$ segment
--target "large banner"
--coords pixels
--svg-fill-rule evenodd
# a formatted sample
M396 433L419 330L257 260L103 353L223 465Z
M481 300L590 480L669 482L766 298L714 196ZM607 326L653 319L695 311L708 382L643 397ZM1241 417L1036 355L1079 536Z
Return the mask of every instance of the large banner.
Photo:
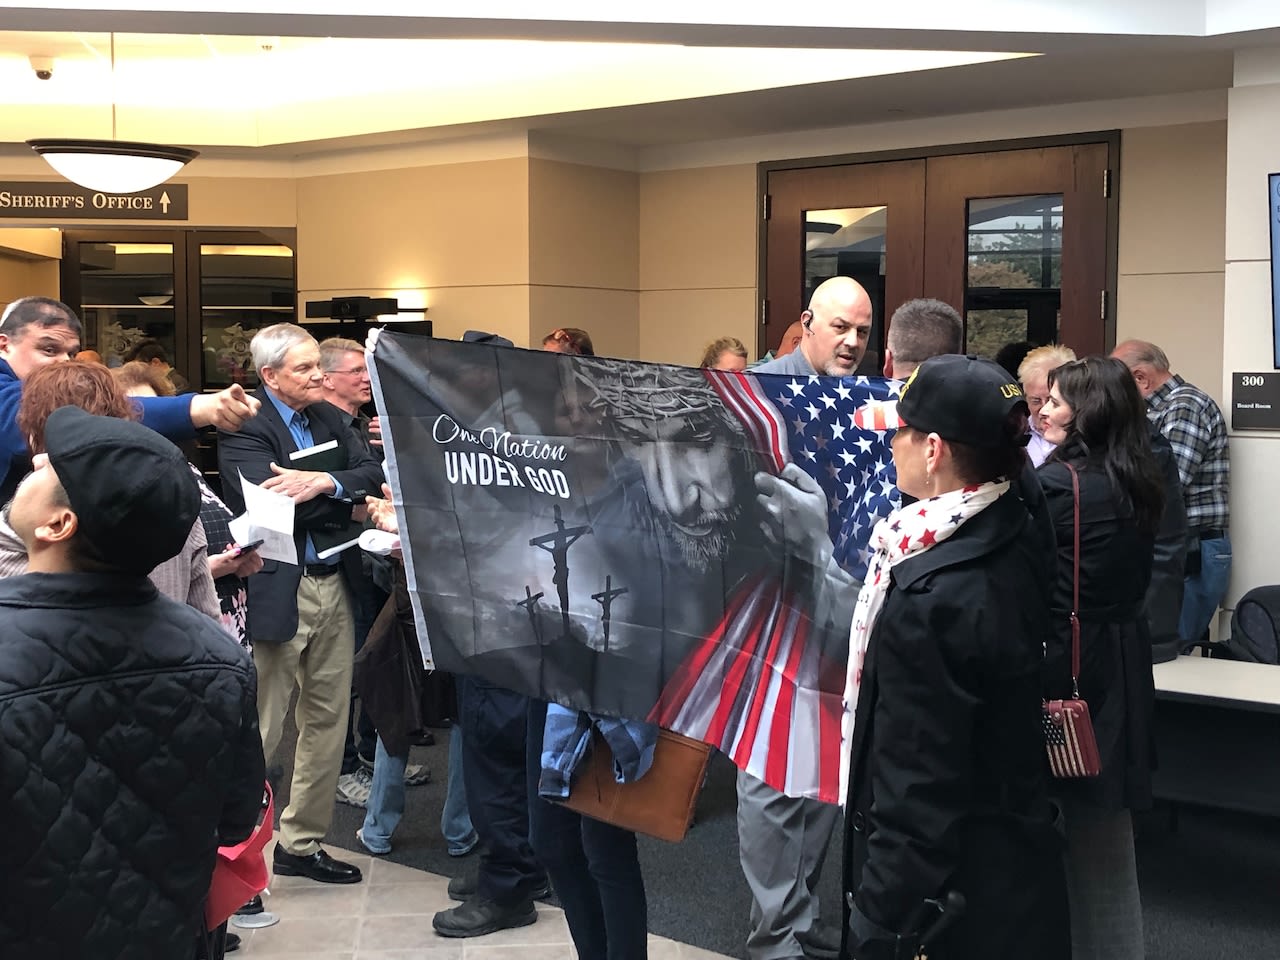
M786 793L837 802L849 628L874 523L897 506L889 443L895 381L727 373L629 361L577 357L381 332L370 362L419 634L428 663L445 670L479 674L504 687L593 712L653 722L716 746L742 768Z

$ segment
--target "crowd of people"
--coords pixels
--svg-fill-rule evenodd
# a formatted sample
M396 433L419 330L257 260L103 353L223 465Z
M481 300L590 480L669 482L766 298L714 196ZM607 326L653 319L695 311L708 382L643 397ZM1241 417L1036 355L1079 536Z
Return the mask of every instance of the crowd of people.
M254 828L294 696L297 738L273 872L336 885L362 882L361 870L324 849L337 802L366 809L356 842L374 856L390 852L409 789L432 775L408 759L421 708L385 691L388 668L400 679L417 648L404 568L395 558L332 548L371 526L398 534L363 345L279 323L256 332L250 348L260 387L191 396L157 343L113 370L84 355L79 318L59 301L32 296L9 305L0 321L0 745L0 807L18 838L0 853L6 896L0 909L0 954L56 957L211 957L235 947L234 935L207 933L202 910L217 847L242 841ZM739 859L753 902L743 930L750 959L976 957L1139 958L1144 952L1131 814L1151 804L1153 639L1174 653L1203 637L1225 593L1230 564L1227 428L1213 399L1175 374L1158 346L1127 340L1108 357L1076 357L1066 345L1010 345L995 362L963 355L963 318L946 303L922 298L899 305L887 322L882 375L902 382L892 449L897 511L873 528L869 571L840 627L849 633L844 807L786 795L742 770L737 778ZM451 856L478 854L476 875L449 883L456 905L433 918L440 936L466 939L537 921L534 902L555 892L582 960L630 960L647 956L648 916L635 833L548 802L538 784L565 722L565 708L459 674L440 828ZM866 289L848 277L825 280L775 349L755 365L732 336L710 342L699 365L712 371L851 377L866 357L874 310ZM1096 777L1054 779L1046 755L1041 704L1080 696L1090 708L1100 764ZM230 521L245 510L246 483L292 499L297 564L264 558L232 535ZM824 912L816 891L837 822L844 816L842 917ZM203 426L218 429L218 493L179 450ZM594 357L587 331L564 327L543 338L543 351ZM635 722L626 732L641 751L658 730ZM511 348L499 335L468 330L463 340Z

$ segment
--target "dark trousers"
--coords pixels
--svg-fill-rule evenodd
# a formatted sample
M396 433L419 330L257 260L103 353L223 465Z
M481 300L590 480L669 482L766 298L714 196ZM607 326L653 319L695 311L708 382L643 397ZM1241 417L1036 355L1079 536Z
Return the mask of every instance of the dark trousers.
M463 740L463 768L466 796L472 822L481 842L481 853L477 887L479 896L507 907L524 902L543 881L544 874L530 847L526 768L527 698L472 676L457 676L460 721L465 732Z
M349 710L347 736L341 768L343 774L353 773L357 769L359 755L372 761L375 755L377 733L359 698L353 696ZM388 599L388 594L374 583L370 577L362 576L352 587L351 596L355 638L354 650L358 653L362 647L374 622Z
M634 833L576 813L537 794L547 703L530 700L527 742L530 838L535 855L547 871L563 909L580 960L644 960L647 955L647 903Z

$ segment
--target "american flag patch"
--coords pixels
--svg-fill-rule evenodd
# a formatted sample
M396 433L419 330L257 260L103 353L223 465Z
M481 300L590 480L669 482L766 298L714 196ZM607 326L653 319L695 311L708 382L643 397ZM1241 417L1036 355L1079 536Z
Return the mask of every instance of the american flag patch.
M1087 703L1077 699L1045 702L1042 716L1043 729L1051 772L1057 778L1075 778L1096 776L1100 771L1100 763Z

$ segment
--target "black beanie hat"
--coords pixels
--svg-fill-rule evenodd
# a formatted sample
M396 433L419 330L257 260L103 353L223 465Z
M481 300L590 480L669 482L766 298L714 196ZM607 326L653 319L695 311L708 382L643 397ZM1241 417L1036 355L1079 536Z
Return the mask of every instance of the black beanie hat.
M52 412L45 427L45 446L51 464L79 521L79 532L98 557L120 572L144 575L180 552L198 517L201 497L194 475L176 447L146 427L129 421L92 415L76 406L65 406Z

